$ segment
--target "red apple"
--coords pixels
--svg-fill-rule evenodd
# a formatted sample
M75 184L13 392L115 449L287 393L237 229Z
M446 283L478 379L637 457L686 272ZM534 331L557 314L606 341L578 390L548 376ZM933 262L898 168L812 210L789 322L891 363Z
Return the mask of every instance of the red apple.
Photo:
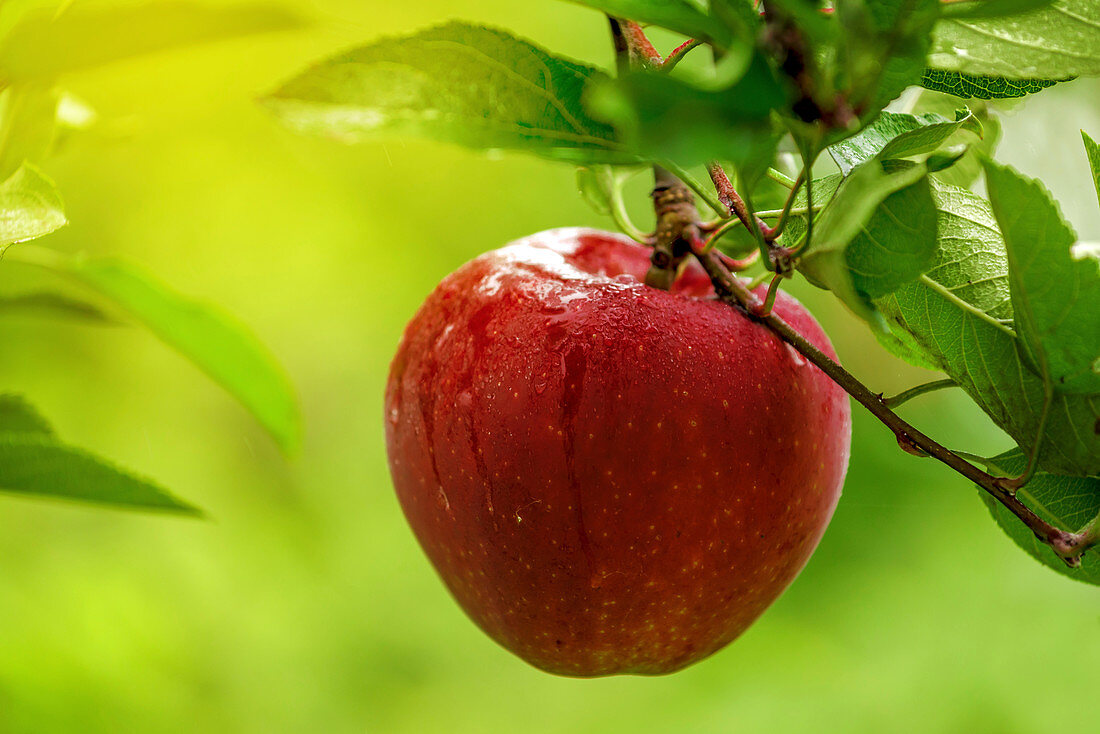
M387 450L398 499L422 547L451 592L471 618L497 642L540 669L564 675L659 674L675 671L720 649L744 631L796 577L821 538L838 500L849 456L850 412L844 392L766 329L715 299L709 281L694 262L668 292L643 285L650 251L622 237L593 230L561 229L535 235L474 259L443 280L409 324L392 365L385 398ZM831 357L834 352L819 325L794 299L780 292L774 310Z

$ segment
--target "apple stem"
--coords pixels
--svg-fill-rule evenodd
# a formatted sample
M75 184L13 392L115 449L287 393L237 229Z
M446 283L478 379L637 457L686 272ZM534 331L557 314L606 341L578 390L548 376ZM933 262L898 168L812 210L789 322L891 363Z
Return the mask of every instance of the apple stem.
M1095 520L1078 533L1062 530L1045 521L1023 503L1014 493L1002 485L1002 479L989 474L929 437L894 413L880 394L873 392L831 358L802 336L774 312L764 312L763 303L735 276L731 273L714 253L699 253L697 258L709 276L720 299L768 328L821 370L894 433L900 445L912 448L939 461L976 484L1002 504L1028 527L1038 539L1050 547L1070 567L1079 567L1083 553L1100 542L1099 521Z

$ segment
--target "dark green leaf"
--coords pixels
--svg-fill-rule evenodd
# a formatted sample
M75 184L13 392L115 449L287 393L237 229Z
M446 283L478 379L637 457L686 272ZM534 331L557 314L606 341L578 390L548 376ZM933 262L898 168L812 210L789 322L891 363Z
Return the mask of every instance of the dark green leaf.
M901 347L895 351L920 355L919 364L935 366L957 382L1025 451L1035 445L1044 399L1044 384L1021 360L1017 338L1010 325L1013 316L1004 244L988 203L971 192L932 180L932 192L937 208L938 246L929 269L922 277L875 301ZM1092 396L1055 394L1040 450L1039 467L1053 473L1083 475L1100 474L1100 435L1094 430L1100 415L1100 400Z
M920 82L921 86L927 89L967 99L975 98L985 100L994 99L1017 98L1036 93L1068 79L1016 79L1004 77L982 76L938 69L926 69Z
M1073 250L1077 235L1062 217L1057 205L1041 183L988 159L984 163L989 200L1006 245L1010 290L1016 329L1032 365L1043 379L1049 379L1057 391L1067 393L1100 394L1100 261L1086 253L1076 254Z
M730 88L719 90L703 89L665 74L646 72L634 73L605 83L594 89L589 101L593 114L614 124L624 144L632 152L648 160L672 160L683 167L715 160L729 160L739 168L766 159L770 162L777 138L770 122L771 111L786 103L786 94L766 62L757 55L741 79Z
M59 270L94 289L139 320L164 341L194 363L239 400L288 452L298 445L300 429L298 413L293 392L286 377L266 348L245 327L217 309L186 298L132 265L114 260L78 260L58 262Z
M980 137L982 133L981 123L967 110L958 110L953 121L934 113L919 115L883 111L875 121L856 135L829 147L829 152L840 169L843 175L847 175L853 168L877 156L883 160L909 157L933 152L946 142L952 135L961 130L966 130Z
M570 0L617 17L632 20L638 23L657 25L693 38L712 41L721 46L727 45L731 37L728 27L723 23L717 21L701 9L698 4L687 0Z
M1018 497L1043 520L1063 530L1077 532L1100 513L1100 478L1063 476L1038 472L1018 493ZM996 521L1015 543L1043 564L1066 576L1087 583L1100 585L1100 549L1095 547L1083 554L1080 567L1071 569L1045 544L1040 542L1020 520L986 492L980 490L980 495ZM1026 469L1027 460L1017 449L990 459L990 470L1000 476L1018 476Z
M928 65L932 68L980 76L1003 77L1028 80L1041 79L1063 79L1073 76L1092 76L1100 74L1100 19L1097 14L1096 0L1057 0L1051 5L1023 16L980 19L946 18L936 25L933 46Z
M751 46L762 24L760 14L752 0L710 0L710 14L716 19L724 23L730 34L733 38L747 45Z
M0 434L17 433L27 433L48 436L53 436L53 431L46 419L20 395L12 394L0 394Z
M28 163L18 169L0 185L0 256L12 244L37 238L53 232L66 224L62 201L53 183L34 166Z
M853 102L872 116L909 86L918 83L926 65L926 57L931 45L930 34L939 15L940 3L936 0L879 0L867 3L851 2L837 4L836 11L843 34L839 50Z
M971 18L993 18L1023 14L1050 6L1054 0L970 0L966 2L945 3L942 12L944 17L964 19Z
M591 83L607 78L602 72L552 55L505 32L453 22L406 38L388 39L337 56L312 67L265 98L266 105L291 129L324 135L349 143L377 135L418 135L481 149L497 148L527 150L550 157L588 163L628 162L634 159L624 153L611 127L588 116L580 99Z
M48 435L32 432L0 434L0 491L22 494L37 497L51 497L135 509L162 511L193 516L202 516L198 509L174 497L150 481L127 473L81 450L61 444Z
M60 75L146 54L254 33L291 29L303 24L298 17L274 5L263 4L239 5L221 8L188 2L176 1L143 5L93 8L78 8L59 14L52 9L28 15L9 32L0 48L0 73L9 82L52 79Z
M7 296L0 296L0 314L32 314L75 319L103 324L113 324L118 322L96 305L61 294L43 291Z
M1082 136L1094 181L1094 185L1098 195L1098 199L1100 199L1100 147L1089 135L1082 131Z

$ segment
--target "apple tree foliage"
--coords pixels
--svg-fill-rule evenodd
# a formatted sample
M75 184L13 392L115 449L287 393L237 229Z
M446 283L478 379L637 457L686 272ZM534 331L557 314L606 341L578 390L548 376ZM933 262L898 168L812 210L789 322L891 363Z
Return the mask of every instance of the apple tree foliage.
M183 295L133 263L114 258L66 253L29 242L46 236L67 224L61 194L39 165L61 144L79 144L80 133L95 122L95 112L61 87L66 74L132 57L245 34L296 27L301 21L283 11L259 4L218 9L188 2L167 3L86 10L50 6L37 9L34 3L4 3L0 12L0 269L26 266L48 270L57 282L53 288L0 296L0 313L37 313L95 324L127 320L141 324L212 378L249 410L285 452L295 450L300 430L295 398L284 374L269 353L243 325L216 308ZM148 480L63 441L25 396L0 390L0 490L27 496L59 498L111 506L199 516L202 511Z
M692 175L692 168L715 160L732 167L738 191L750 210L785 223L777 244L792 249L796 272L833 293L868 324L884 347L906 361L940 372L969 395L1017 445L1012 451L993 458L970 457L996 476L1013 477L1036 470L1016 495L1048 524L1095 539L1100 521L1100 246L1080 241L1043 184L990 158L1001 130L994 110L999 100L1031 95L1076 77L1100 76L1100 4L1085 0L574 0L624 22L660 27L695 41L694 63L674 65L650 57L614 73L562 57L502 30L456 21L400 38L387 38L324 60L269 94L263 102L290 128L350 142L386 135L419 135L476 148L526 151L579 166L582 193L636 239L639 231L625 218L620 185L636 166L658 164L677 174L722 216L731 215ZM1100 583L1100 549L1094 546L1071 568L996 501L987 498L993 517L1017 543L1043 563L1082 582ZM763 243L734 226L719 245L735 256ZM1085 153L1100 190L1100 147L1084 134ZM805 181L815 161L826 152L839 172ZM988 198L971 190L983 174ZM790 214L765 208L787 203Z

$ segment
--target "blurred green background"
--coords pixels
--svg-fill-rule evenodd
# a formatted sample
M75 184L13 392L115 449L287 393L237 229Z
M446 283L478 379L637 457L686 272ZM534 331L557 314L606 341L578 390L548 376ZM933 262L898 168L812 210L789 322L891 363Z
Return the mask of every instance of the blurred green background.
M457 17L497 24L570 56L608 65L606 27L596 13L562 2L303 0L293 8L317 21L311 28L166 54L70 77L64 84L96 108L102 122L43 165L63 192L72 224L41 244L67 251L123 255L143 263L182 291L214 301L250 324L286 366L299 393L306 429L303 450L289 463L234 401L139 328L86 326L25 316L0 318L0 386L32 397L64 438L150 476L210 512L204 522L0 497L0 729L4 732L725 732L1045 732L1055 725L1085 732L1096 725L1100 667L1100 592L1047 571L1015 547L990 520L973 487L946 470L898 451L889 433L856 409L853 457L841 505L820 548L796 583L742 639L715 656L673 677L572 680L542 674L499 648L464 618L419 551L394 499L385 461L380 407L386 371L404 324L437 281L466 259L530 232L559 225L610 225L579 200L571 168L516 155L492 158L441 145L399 140L351 148L287 133L253 99L311 61L352 45ZM1078 81L1054 88L1007 115L1001 158L1045 179L1084 240L1100 240L1100 216L1077 130L1100 134L1100 84ZM865 327L804 281L790 288L818 314L849 368L888 393L929 378L883 353ZM950 445L976 452L1000 451L1009 443L962 396L939 392L914 402L905 413ZM44 277L14 265L0 267L0 292L24 290Z

